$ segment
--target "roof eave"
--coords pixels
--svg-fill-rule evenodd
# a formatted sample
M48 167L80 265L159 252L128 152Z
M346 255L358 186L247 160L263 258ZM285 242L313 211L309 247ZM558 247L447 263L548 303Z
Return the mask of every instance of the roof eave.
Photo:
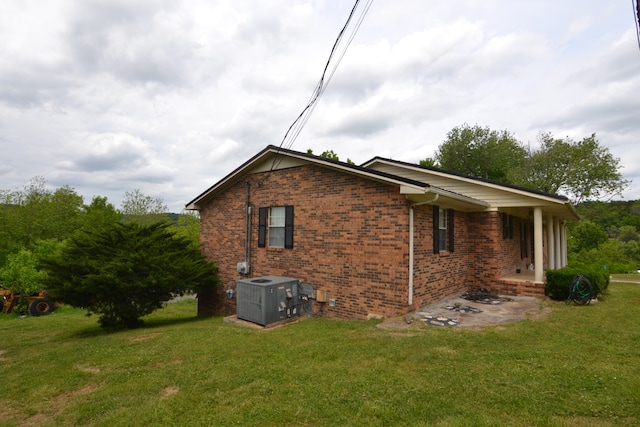
M263 161L267 156L279 154L306 161L359 176L397 186L408 191L414 191L419 194L425 192L431 187L429 184L403 179L383 172L371 170L358 166L328 159L310 154L287 150L274 146L270 145L210 187L198 196L186 204L185 209L190 210L199 210L203 202L236 181L240 177L248 170Z

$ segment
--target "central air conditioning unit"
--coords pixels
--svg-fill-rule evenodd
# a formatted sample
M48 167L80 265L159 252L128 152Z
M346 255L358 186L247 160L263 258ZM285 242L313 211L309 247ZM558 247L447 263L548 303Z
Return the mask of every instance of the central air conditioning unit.
M299 294L298 289L300 281L298 279L275 276L264 276L253 278L237 280L236 285L237 318L259 324L263 326L282 321L299 315Z

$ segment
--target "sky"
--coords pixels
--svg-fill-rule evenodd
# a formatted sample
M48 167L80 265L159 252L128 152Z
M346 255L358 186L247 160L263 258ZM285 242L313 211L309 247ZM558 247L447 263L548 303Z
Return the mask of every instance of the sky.
M354 4L353 0L82 0L3 0L0 4L0 190L21 190L33 177L44 177L51 189L69 185L89 203L94 196L104 196L118 208L126 192L139 189L143 194L162 199L171 212L180 212L188 202L270 144L280 145L289 127L306 106L322 74L333 45ZM578 140L595 133L599 142L620 160L622 175L632 182L622 200L640 200L640 55L631 0L487 0L483 1L373 0L356 33L355 19L347 29L351 44L332 60L332 74L320 99L290 148L302 152L333 150L342 159L360 164L376 156L411 162L432 157L451 129L466 124L510 131L521 142L535 147L541 131ZM361 17L367 2L363 0L355 14Z

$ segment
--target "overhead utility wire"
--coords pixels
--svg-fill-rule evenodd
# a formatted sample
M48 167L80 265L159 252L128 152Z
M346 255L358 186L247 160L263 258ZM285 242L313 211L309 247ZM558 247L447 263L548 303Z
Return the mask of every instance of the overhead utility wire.
M331 50L329 57L326 63L321 77L308 103L300 114L289 127L282 140L279 147L289 149L292 145L306 123L318 100L324 92L335 72L346 51L354 37L371 5L374 0L368 0L357 22L356 26L349 37L346 45L339 56L337 62L333 67L328 79L325 80L329 67L338 47L349 24L354 16L360 2L360 0L356 0L347 20L338 35ZM271 168L272 170L276 165L276 157ZM285 145L288 138L289 140Z
M353 30L346 43L346 44L336 62L325 83L320 89L318 97L321 97L328 86L334 75L349 46L354 38L363 21L365 16L369 9L373 1L374 0L368 0L363 11L357 21ZM310 117L313 111L319 103L314 102L304 116L299 122L293 135L290 142L287 147L289 148L293 143Z
M638 4L638 0L633 0L631 1L634 14L634 17L636 32L638 43L639 49L640 47L640 5Z

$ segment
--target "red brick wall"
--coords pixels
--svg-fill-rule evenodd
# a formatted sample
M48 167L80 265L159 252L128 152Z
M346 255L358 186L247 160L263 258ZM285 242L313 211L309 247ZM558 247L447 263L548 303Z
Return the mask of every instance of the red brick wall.
M502 239L502 215L497 212L468 213L456 211L454 217L454 251L433 254L433 208L430 204L414 207L414 285L413 304L409 307L409 201L395 187L314 165L298 167L250 175L201 208L201 240L208 257L217 262L221 281L217 304L217 313L235 314L235 301L224 298L224 290L235 288L236 279L241 278L236 269L237 263L244 261L247 182L249 186L251 208L250 277L269 275L293 277L328 292L327 299L335 299L335 308L325 304L314 303L320 314L333 317L364 319L369 313L387 316L399 315L472 287L490 287L502 275L515 273L516 268L525 268L530 259L520 260L519 226L516 220L513 239ZM274 248L258 248L258 207L294 205L294 249Z
M369 313L392 315L405 311L408 297L408 209L405 197L399 194L398 188L312 165L247 176L250 185L251 215L251 277L270 275L293 277L313 285L315 289L327 289L329 298L337 300L335 306L316 304L326 316L350 318L366 318ZM223 289L233 288L238 277L236 265L244 259L246 185L243 181L222 194L201 209L201 239L208 257L217 261ZM257 248L258 207L294 205L294 248ZM221 294L220 312L235 313L235 301L224 301Z
M469 263L468 236L469 231L467 222L469 215L458 211L454 212L454 252L433 253L433 205L422 205L414 208L414 308L419 308L455 293L460 292L468 288Z

